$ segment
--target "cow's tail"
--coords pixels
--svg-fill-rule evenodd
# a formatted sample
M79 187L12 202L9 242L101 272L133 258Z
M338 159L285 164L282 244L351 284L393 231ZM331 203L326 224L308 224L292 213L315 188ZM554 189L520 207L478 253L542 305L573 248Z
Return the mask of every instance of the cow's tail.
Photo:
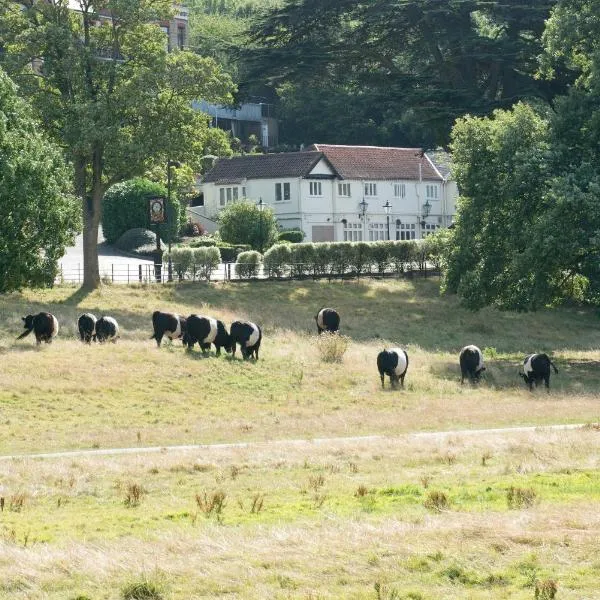
M15 339L19 340L25 337L30 334L32 330L26 330L20 335Z
M558 374L558 370L557 368L552 361L549 361L550 365L553 367L555 374Z

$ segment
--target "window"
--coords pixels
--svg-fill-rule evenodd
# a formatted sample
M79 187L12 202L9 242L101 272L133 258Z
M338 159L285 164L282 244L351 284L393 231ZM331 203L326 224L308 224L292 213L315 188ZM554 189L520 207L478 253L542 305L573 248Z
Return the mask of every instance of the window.
M399 198L404 198L406 195L406 187L404 183L396 183L393 185L394 193L394 197Z
M355 222L353 223L345 221L344 224L344 241L362 241L362 223Z
M365 196L368 196L373 197L377 196L377 184L375 183L365 183L364 186L364 192Z
M183 50L185 45L185 27L183 26L178 26L177 33L177 45L180 50Z
M341 196L347 196L347 197L351 196L351 192L350 183L338 183L338 195Z
M369 241L386 240L386 236L385 225L384 223L369 223Z
M278 202L285 201L289 201L291 197L290 188L290 183L275 183L275 200Z
M432 234L438 229L440 228L440 225L436 224L431 224L425 223L422 227L422 236L423 238L427 237Z
M321 182L317 181L311 181L309 185L310 187L310 196L322 196L322 186Z
M396 240L414 240L416 237L416 223L397 223L396 228Z
M233 202L236 202L239 198L239 189L236 185L235 187L223 187L219 188L219 205L222 207ZM242 197L245 196L245 188L242 188Z
M426 187L426 199L435 200L439 199L439 187L440 186L436 185L427 184Z

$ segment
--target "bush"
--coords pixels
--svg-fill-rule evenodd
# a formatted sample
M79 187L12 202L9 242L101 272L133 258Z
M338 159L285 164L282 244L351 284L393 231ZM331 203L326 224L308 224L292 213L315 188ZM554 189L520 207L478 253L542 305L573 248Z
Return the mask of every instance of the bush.
M264 255L263 261L269 277L281 277L285 275L292 260L292 253L289 244L276 244L269 249Z
M185 247L183 248L175 248L172 250L170 255L174 270L177 276L179 281L183 280L189 272L192 266L194 249Z
M440 512L449 509L449 501L445 493L440 491L430 491L422 504L428 509Z
M417 250L417 246L416 242L411 240L412 241L396 241L390 243L390 261L394 269L397 274L403 273L411 268L416 256Z
M279 232L278 241L287 241L295 244L303 242L305 237L305 233L299 229L296 228L292 229L285 229Z
M126 585L122 590L121 594L123 600L163 600L164 597L158 585L150 581L144 580Z
M200 239L194 240L189 243L189 247L195 248L196 247L211 247L217 245L217 241L213 238L206 236L202 236Z
M344 355L350 344L350 337L330 332L324 332L317 337L317 346L322 362L332 363L334 362L338 363L342 362Z
M256 204L252 202L242 201L227 206L219 215L219 233L224 242L234 245L248 245L255 250L261 250L272 246L278 235L276 219L271 208L267 207L261 212Z
M107 191L103 199L102 220L103 233L108 242L112 244L126 231L136 228L151 228L148 206L148 200L153 197L166 197L166 190L164 186L142 178L137 178L114 185ZM177 197L172 194L170 204L167 208L167 223L159 225L159 234L162 240L167 242L175 240L179 230L182 211Z
M314 272L315 268L315 261L316 255L314 243L298 243L300 244L295 244L290 248L292 265L291 266L291 274L294 276L303 276Z
M116 248L123 251L146 256L153 256L156 249L156 234L149 230L141 228L136 228L129 230L122 234L114 244ZM161 249L165 250L165 245L161 239Z
M260 253L255 251L246 251L240 253L237 257L235 268L236 275L241 278L257 277L262 257Z
M523 488L511 486L507 491L507 504L509 509L515 509L526 508L532 506L536 500L537 495L534 489L530 488Z
M215 247L207 247L193 248L186 247L173 249L170 256L173 264L173 268L179 280L180 281L186 278L195 280L198 279L209 281L213 273L218 267L221 261L221 257L219 249Z
M350 267L354 270L357 275L370 272L372 263L371 258L371 251L372 243L362 242L354 242L350 244L349 259Z
M385 273L391 262L391 244L388 242L383 242L379 241L372 244L370 248L371 252L371 263L376 265L378 273Z
M194 237L201 236L205 234L205 229L203 225L199 223L188 221L183 226L181 230L181 234L185 236Z
M247 245L238 245L234 246L227 244L219 243L217 246L221 252L222 262L228 263L235 262L240 253L251 250L251 247Z

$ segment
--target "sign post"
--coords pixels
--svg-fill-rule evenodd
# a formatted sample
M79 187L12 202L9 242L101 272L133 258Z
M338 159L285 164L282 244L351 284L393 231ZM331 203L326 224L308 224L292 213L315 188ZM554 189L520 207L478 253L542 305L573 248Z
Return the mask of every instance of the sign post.
M154 260L155 278L157 283L161 283L162 279L162 259L163 251L161 247L160 236L160 223L167 223L166 205L165 198L161 197L155 197L148 200L149 215L151 224L156 224L156 248L154 252Z

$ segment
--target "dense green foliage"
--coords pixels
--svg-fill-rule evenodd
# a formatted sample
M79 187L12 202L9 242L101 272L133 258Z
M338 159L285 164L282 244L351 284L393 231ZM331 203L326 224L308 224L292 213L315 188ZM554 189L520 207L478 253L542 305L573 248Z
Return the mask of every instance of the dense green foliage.
M262 258L261 254L256 251L246 251L240 253L237 257L235 268L235 272L238 277L243 278L255 277L259 274L259 270Z
M518 99L537 98L548 100L564 87L565 79L562 74L551 82L537 77L537 57L540 53L542 32L554 0L538 0L520 5L472 0L450 3L428 0L419 3L387 0L288 0L281 8L273 10L254 23L251 34L252 47L240 53L248 72L246 87L251 90L269 83L280 95L284 142L307 143L322 140L332 143L367 143L427 146L447 142L454 120L468 112L483 115L497 108L507 108Z
M157 244L156 236L155 232L145 228L134 228L126 231L114 242L114 246L119 250L130 253L150 257L154 257ZM166 249L164 243L161 238L160 245L162 250Z
M212 246L213 247L181 248L175 248L171 251L170 256L173 264L173 268L180 282L185 279L198 280L204 280L209 281L213 273L218 267L221 261L221 255L218 247ZM165 259L169 258L168 254Z
M168 159L192 163L204 154L212 136L205 117L192 108L191 102L198 98L219 102L228 100L233 89L230 79L213 60L190 52L169 52L158 22L171 18L172 0L105 0L93 3L81 0L77 11L71 9L68 2L16 2L0 0L0 39L3 50L0 60L19 83L21 93L31 99L47 130L60 141L73 165L75 189L82 202L84 226L84 286L93 288L99 284L96 239L104 193L113 184L140 175L156 164L165 165ZM112 19L99 18L99 9L111 15ZM39 73L32 71L32 61Z
M300 243L305 239L305 233L300 229L285 229L280 231L278 235L278 241L288 241L294 243Z
M256 204L252 202L244 201L228 205L219 215L219 233L223 241L232 244L249 244L253 249L261 251L265 248L269 248L275 241L278 235L277 222L271 208L267 207L261 212Z
M109 243L113 243L127 230L140 227L156 229L156 225L151 225L148 202L150 198L157 197L166 198L167 194L166 189L162 185L143 178L137 178L113 185L105 194L103 204L102 221L103 233ZM167 242L175 240L179 230L182 213L181 206L175 194L171 193L171 201L167 208L167 223L161 224L159 234L162 240Z
M547 114L529 106L517 105L510 111L499 111L491 118L480 119L469 117L459 120L453 133L455 173L462 195L444 282L446 291L459 293L467 307L476 308L491 304L510 309L527 310L567 299L600 303L600 153L597 142L600 135L600 58L594 42L600 35L600 1L565 0L557 5L548 23L544 38L546 46L544 65L547 74L565 62L578 71L577 83L566 95L555 98L555 111Z
M68 169L59 148L53 144L42 134L40 124L35 120L30 106L17 97L17 88L6 74L0 68L0 214L0 293L31 286L48 286L53 284L58 268L57 261L63 256L65 247L73 242L74 235L80 227L80 214L75 197L71 193L71 182Z

